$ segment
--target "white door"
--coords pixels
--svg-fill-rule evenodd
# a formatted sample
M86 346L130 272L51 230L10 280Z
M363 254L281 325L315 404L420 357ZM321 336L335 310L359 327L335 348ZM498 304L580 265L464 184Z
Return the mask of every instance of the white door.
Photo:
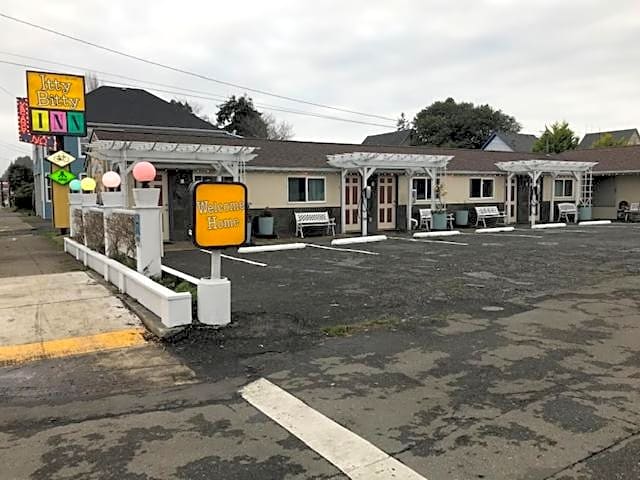
M378 183L377 196L378 204L377 208L378 212L378 229L383 230L396 229L396 223L395 213L396 207L396 178L392 175L380 175L378 178Z
M352 174L345 177L344 193L345 209L345 229L347 232L354 231L359 231L361 227L360 221L361 213L361 177L357 174Z
M169 194L168 191L168 177L166 171L160 171L155 177L154 181L150 182L151 187L160 189L160 194L158 206L162 206L162 233L163 241L169 242L170 238L169 214L168 201Z

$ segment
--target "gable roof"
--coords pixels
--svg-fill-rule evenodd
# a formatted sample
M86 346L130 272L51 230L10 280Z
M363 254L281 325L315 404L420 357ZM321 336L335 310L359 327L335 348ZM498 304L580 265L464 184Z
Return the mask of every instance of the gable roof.
M127 125L142 125L146 126L218 130L214 125L188 112L182 108L164 100L142 89L107 86L101 86L86 95L86 118L89 126L100 124Z
M564 160L598 162L594 169L594 173L601 172L640 172L640 145L632 145L628 146L612 147L605 148L573 150L566 151L556 155L556 157Z
M387 145L400 146L398 145L410 146L413 132L410 128L405 130L401 130L374 135L367 136L362 143L362 145Z
M529 134L514 133L501 131L497 131L492 133L482 146L483 151L497 136L515 152L532 152L534 144L538 139L535 135Z
M628 142L635 132L637 136L639 131L635 128L631 129L608 131L599 132L587 133L580 142L577 148L580 149L589 149L593 148L593 144L599 140L603 136L607 134L611 134L616 141L625 140L623 141Z

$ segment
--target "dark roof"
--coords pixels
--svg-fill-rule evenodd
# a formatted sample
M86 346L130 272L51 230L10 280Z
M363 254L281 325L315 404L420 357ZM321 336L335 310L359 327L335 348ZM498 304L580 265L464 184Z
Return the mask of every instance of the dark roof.
M86 95L86 118L89 126L97 124L130 125L142 125L147 126L218 130L214 125L142 89L114 87L110 86L101 86Z
M594 172L612 172L629 171L640 172L640 145L633 145L629 146L625 146L605 148L573 150L566 151L557 155L558 158L566 160L579 161L599 162L594 168Z
M603 136L607 134L611 134L616 141L625 140L623 141L628 142L633 134L638 134L638 130L634 128L635 129L630 129L609 131L599 132L587 133L580 142L577 148L580 149L588 149L593 148L593 144L597 141Z
M258 147L257 157L249 162L248 167L285 168L332 168L328 165L326 156L332 154L359 152L410 153L454 156L448 167L450 172L498 172L495 162L545 158L561 160L598 162L593 171L598 172L633 171L640 172L640 145L609 148L567 151L556 155L547 155L540 153L485 151L476 149L466 149L370 145L254 139L220 136L215 131L209 132L186 133L178 131L156 131L140 129L133 130L117 129L95 129L93 135L102 140L121 140L178 143L194 143L228 145L241 145Z
M498 137L515 152L532 152L534 143L537 141L537 136L530 134L512 133L508 132L499 131L492 133L481 148L485 149L494 138Z
M404 146L410 146L412 138L412 129L407 129L405 130L401 130L374 135L367 136L362 143L364 145L375 145Z
M93 135L101 140L119 140L178 143L194 143L228 145L241 145L258 147L257 157L249 162L248 167L287 168L331 168L327 161L327 155L344 153L361 152L404 153L443 155L453 155L454 159L449 164L448 169L452 171L489 172L498 172L495 162L537 158L543 158L543 154L527 154L511 152L491 152L474 149L463 149L393 146L385 146L293 141L285 141L243 138L216 137L205 132L197 134L181 134L162 132L129 131L108 129L95 129Z

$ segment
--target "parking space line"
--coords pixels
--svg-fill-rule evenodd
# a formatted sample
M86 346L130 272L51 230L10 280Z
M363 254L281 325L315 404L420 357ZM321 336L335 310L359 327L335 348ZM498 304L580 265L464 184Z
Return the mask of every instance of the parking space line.
M266 379L262 378L242 388L240 392L245 400L300 440L339 469L351 479L358 480L385 480L393 478L409 480L427 480L425 478L372 444L309 406L297 398Z
M399 237L388 237L389 239L407 241L411 242L426 243L448 244L453 245L468 246L468 243L450 241L442 240L433 240L420 238L420 239L409 238Z
M378 252L374 252L363 250L344 248L331 247L327 246L320 245L308 243L307 246L310 247L321 249L348 252L365 254L372 255L379 255L379 253Z
M230 255L221 254L221 257L230 260L245 263L256 266L262 267L266 267L269 266L265 263L250 260L246 259L229 256Z
M543 238L543 236L537 235L520 234L504 233L499 233L495 234L489 233L484 233L481 235L486 236L491 236L508 237L512 237L533 238Z

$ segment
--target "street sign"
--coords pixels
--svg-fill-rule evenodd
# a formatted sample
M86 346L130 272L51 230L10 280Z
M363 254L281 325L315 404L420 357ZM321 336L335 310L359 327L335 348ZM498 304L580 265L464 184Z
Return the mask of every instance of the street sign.
M61 185L66 185L70 182L76 178L76 175L69 171L63 169L59 169L49 174L49 178L53 181Z
M61 150L45 158L50 162L62 168L66 166L75 161L75 157Z
M241 183L220 183L198 182L191 185L192 203L192 240L197 247L215 249L242 245L245 241L246 235L247 211L247 190L245 185Z
M36 134L70 136L86 136L84 76L31 71L27 71L27 97L30 113L29 118L32 132Z

